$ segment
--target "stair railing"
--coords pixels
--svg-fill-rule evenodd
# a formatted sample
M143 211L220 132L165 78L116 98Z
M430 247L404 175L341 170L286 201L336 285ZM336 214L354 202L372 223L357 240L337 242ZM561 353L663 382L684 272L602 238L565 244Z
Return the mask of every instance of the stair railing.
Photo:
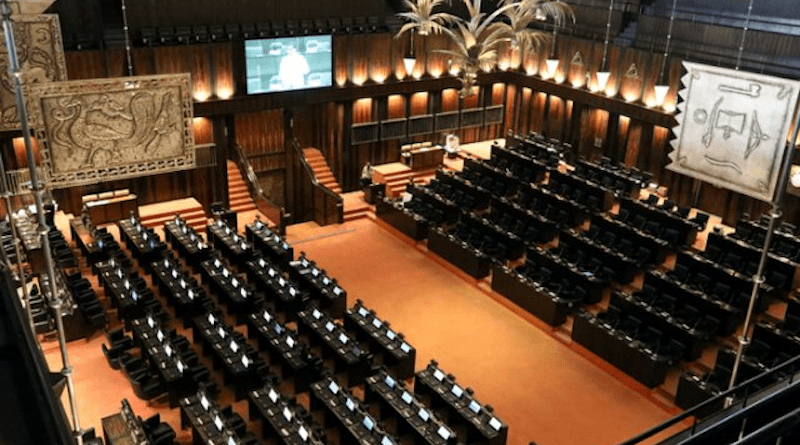
M295 137L292 142L292 148L297 158L302 166L303 173L298 185L303 188L310 188L311 209L313 207L313 220L320 225L324 225L342 223L344 219L343 199L340 195L334 192L318 181L310 165L304 155L299 143Z
M249 160L241 147L237 144L233 144L234 150L234 161L244 178L250 195L259 211L263 214L273 223L280 234L285 234L285 227L286 215L285 208L275 204L266 196L255 172Z

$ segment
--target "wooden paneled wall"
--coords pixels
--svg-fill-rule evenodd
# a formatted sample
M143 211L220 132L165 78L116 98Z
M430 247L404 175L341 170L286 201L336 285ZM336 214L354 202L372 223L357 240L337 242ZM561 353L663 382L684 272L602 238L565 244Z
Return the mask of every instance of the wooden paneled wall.
M192 76L193 96L196 101L204 101L210 98L228 99L236 94L234 82L233 51L241 42L227 42L196 45L166 46L151 48L134 48L131 57L135 75L173 74L189 72ZM127 62L124 49L110 49L101 51L72 51L65 54L69 80L127 76Z
M664 83L671 85L663 110L668 114L674 111L681 73L681 60L673 55L664 63L663 55L646 50L609 46L605 65L612 73L605 91L599 91L595 74L603 63L603 43L558 34L554 55L561 61L555 73L546 73L545 61L551 54L551 46L515 49L505 46L501 54L499 67L517 73L496 84L481 84L474 96L460 98L457 90L447 87L429 91L407 88L399 95L394 84L436 79L447 75L450 68L447 57L439 51L451 47L445 36L414 37L414 54L417 62L409 76L401 60L411 44L407 36L397 39L389 34L361 34L357 35L336 35L334 39L334 90L320 103L307 103L303 95L287 95L284 104L281 98L265 102L273 109L237 111L236 102L227 108L235 124L236 141L249 152L260 153L282 150L289 135L284 135L283 108L312 121L295 126L293 136L314 142L325 154L337 178L346 190L354 188L362 165L368 161L376 163L397 161L401 140L350 145L350 131L353 124L503 104L506 116L502 125L464 129L459 132L462 143L495 138L511 130L525 133L534 131L573 144L575 155L595 159L603 156L654 173L654 180L668 187L671 196L682 205L698 204L701 208L722 215L729 224L743 211L757 216L763 207L761 203L738 194L715 188L665 170L672 136L670 129L656 124L643 113L625 115L597 107L601 103L639 104L639 108L654 107L654 85ZM242 42L139 48L133 51L135 74L192 72L195 100L243 98L245 92L236 90L236 80L242 75L237 56ZM125 59L122 50L67 52L68 73L71 79L114 76L125 74ZM556 83L607 97L585 101L561 97L548 92L559 90L546 86ZM388 93L352 98L353 87L368 86L373 93L385 84ZM797 219L800 208L796 196L787 200L787 214ZM207 141L212 132L201 123L195 129L198 140ZM542 89L526 81L527 77L548 80ZM348 97L337 98L337 86Z
M195 144L200 145L209 144L214 143L213 128L211 120L205 117L195 117L193 121L193 127L195 142Z
M16 169L28 168L26 149L24 139L21 137L12 138L12 145L14 153L14 164L5 168ZM42 161L41 156L40 147L36 138L31 138L31 146L34 154L34 158L37 164Z
M241 113L237 114L235 119L236 137L236 141L248 157L268 153L283 152L285 147L283 117L283 110L268 110L253 112Z

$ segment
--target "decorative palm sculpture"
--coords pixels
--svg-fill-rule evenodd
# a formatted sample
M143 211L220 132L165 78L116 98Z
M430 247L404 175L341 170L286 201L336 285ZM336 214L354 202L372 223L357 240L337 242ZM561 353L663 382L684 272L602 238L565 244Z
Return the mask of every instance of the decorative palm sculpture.
M560 1L540 0L501 0L497 9L488 15L481 11L482 0L459 0L466 6L469 17L465 19L446 12L434 12L435 8L442 4L445 0L405 0L411 11L398 15L408 21L395 36L400 37L406 32L416 30L417 34L443 33L451 39L456 48L433 50L450 56L450 65L458 67L458 76L462 83L461 96L465 97L474 94L477 81L477 75L480 70L489 71L496 67L501 46L505 42L510 42L513 47L523 50L526 45L531 48L537 46L551 38L549 34L539 29L529 28L531 23L552 18L555 26L563 26L567 19L574 21L574 15L569 5Z
M399 31L397 35L399 36L409 31L414 30L421 36L428 36L431 32L440 33L444 29L444 25L454 17L450 14L441 12L435 13L432 11L438 6L444 4L445 0L419 0L413 1L409 0L405 0L405 4L410 8L409 12L397 14L408 21Z

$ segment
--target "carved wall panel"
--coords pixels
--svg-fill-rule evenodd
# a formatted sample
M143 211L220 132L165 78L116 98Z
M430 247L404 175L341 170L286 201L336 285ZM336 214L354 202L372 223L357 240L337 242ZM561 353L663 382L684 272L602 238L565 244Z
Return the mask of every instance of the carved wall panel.
M668 169L765 201L772 200L800 87L800 82L762 75L686 62L687 75L683 78L684 88L679 92L684 102L679 104L678 125L674 130L677 137L672 143L675 149L670 155L672 162Z
M67 80L67 73L58 15L36 15L14 14L12 18L18 58L24 86L33 85L41 83ZM9 73L9 60L5 39L0 39L0 131L9 131L21 129L15 99L15 88L12 78ZM29 105L31 99L27 99Z
M54 188L193 168L195 161L194 141L192 125L193 113L190 78L187 74L59 82L35 86L31 91L34 97L32 115L38 115L41 122L36 129L37 138L42 145L43 161L42 165L50 186Z

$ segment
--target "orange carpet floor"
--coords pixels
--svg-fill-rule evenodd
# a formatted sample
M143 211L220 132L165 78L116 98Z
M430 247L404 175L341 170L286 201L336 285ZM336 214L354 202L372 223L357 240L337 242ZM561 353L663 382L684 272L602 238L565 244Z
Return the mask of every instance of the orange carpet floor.
M340 225L321 227L308 223L289 227L287 237L298 255L303 250L347 290L349 306L359 298L417 347L417 369L421 369L432 359L437 360L442 369L455 375L461 385L473 388L477 399L494 407L496 414L509 424L509 445L525 445L534 440L538 445L614 445L669 418L674 411L644 395L642 391L589 360L551 332L530 321L491 296L485 286L463 276L435 259L432 255L369 218L363 218ZM178 410L159 405L151 406L135 397L125 377L107 365L101 352L102 334L91 339L72 342L69 348L75 370L74 375L82 427L94 426L101 435L100 419L119 410L121 398L129 398L136 413L145 417L157 412L177 430L180 424ZM54 371L60 369L60 359L55 341L43 344L47 359ZM191 443L185 430L178 435L179 443ZM246 417L244 406L241 402L233 407Z

